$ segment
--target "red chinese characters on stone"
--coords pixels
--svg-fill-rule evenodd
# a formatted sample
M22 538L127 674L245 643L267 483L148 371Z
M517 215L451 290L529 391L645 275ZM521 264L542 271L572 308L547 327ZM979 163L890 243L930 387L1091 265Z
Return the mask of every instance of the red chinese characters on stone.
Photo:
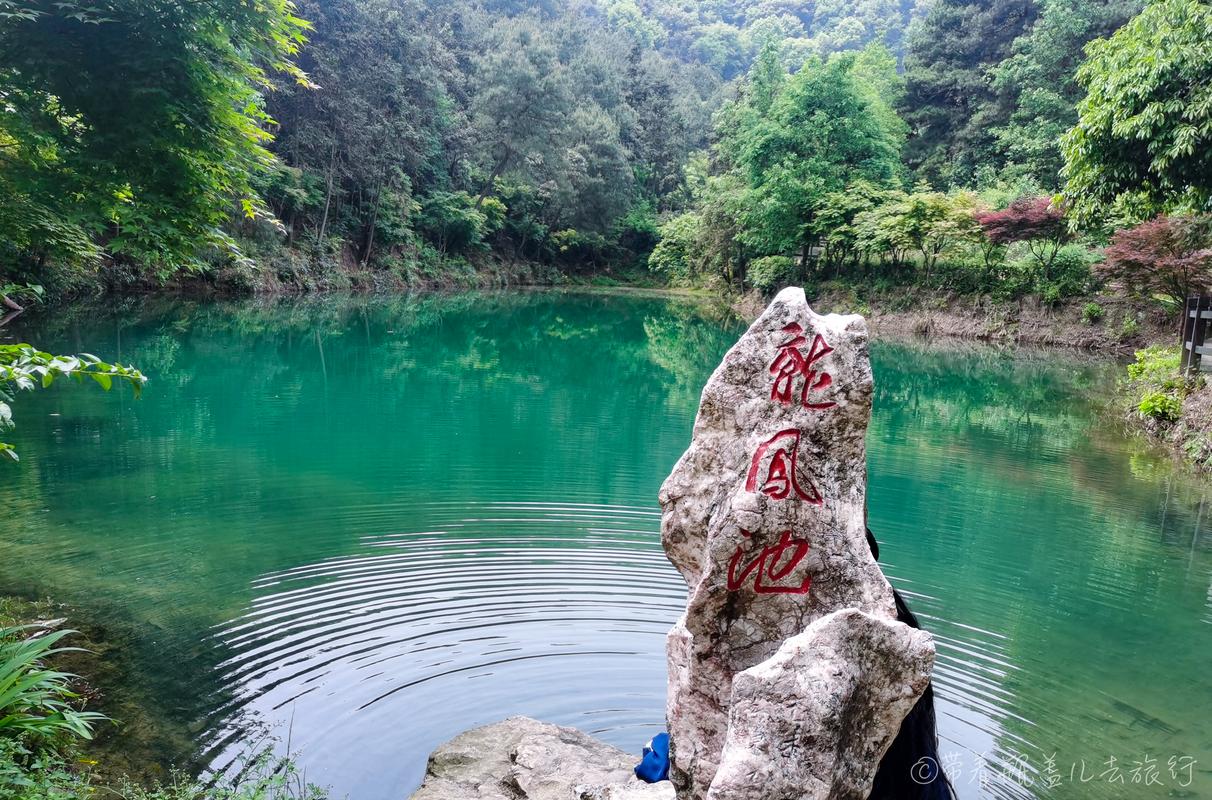
M799 478L797 453L802 434L796 429L787 429L777 433L759 446L753 458L747 476L745 488L749 492L760 492L775 500L784 500L793 495L800 500L819 505L823 502L821 495L811 481Z
M829 373L815 369L814 364L833 350L819 333L815 335L806 355L801 350L808 340L803 335L803 327L793 321L782 329L791 338L779 345L779 351L769 368L770 373L776 377L771 392L771 399L783 404L791 404L795 393L796 377L803 377L797 399L804 408L819 410L835 407L836 402L809 402L810 393L817 392L830 386L833 378Z
M727 579L728 591L738 591L752 576L754 592L758 594L807 594L810 590L812 575L796 576L797 570L809 552L809 541L793 537L790 529L782 532L777 542L762 549L755 558L743 564L746 554L739 544L729 563ZM750 531L741 530L742 536L747 539L752 539Z

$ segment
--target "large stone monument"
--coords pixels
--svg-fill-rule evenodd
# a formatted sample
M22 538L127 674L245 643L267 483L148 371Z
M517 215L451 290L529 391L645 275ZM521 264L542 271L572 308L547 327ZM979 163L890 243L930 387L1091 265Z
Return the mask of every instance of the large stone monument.
M871 410L872 380L865 323L860 316L816 315L799 288L782 291L725 357L704 388L690 446L661 489L663 546L690 589L686 611L669 634L667 719L671 738L672 778L680 800L730 800L743 797L866 798L879 761L909 709L926 686L934 657L931 637L897 622L892 590L866 544L865 436Z
M860 316L815 315L800 288L783 290L722 361L704 389L691 445L661 489L663 545L689 586L687 608L668 636L668 725L671 738L671 785L640 783L630 772L635 758L574 730L517 718L465 733L434 751L417 800L675 800L717 800L867 800L878 766L908 712L927 687L935 653L931 635L898 622L891 588L873 558L866 539L865 435L871 411L872 383L865 324Z

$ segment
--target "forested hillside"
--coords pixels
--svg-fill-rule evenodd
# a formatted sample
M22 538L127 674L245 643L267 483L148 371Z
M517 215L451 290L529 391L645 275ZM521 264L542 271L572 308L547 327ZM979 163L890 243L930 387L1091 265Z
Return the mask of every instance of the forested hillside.
M837 277L1057 298L1089 291L1106 236L1164 211L1203 211L1209 187L1206 31L1210 7L1194 0L1161 0L1142 13L1138 0L844 0L751 2L330 0L186 3L151 0L0 0L0 265L11 296L30 283L62 292L95 284L148 286L183 276L233 290L539 282L601 273L743 289Z

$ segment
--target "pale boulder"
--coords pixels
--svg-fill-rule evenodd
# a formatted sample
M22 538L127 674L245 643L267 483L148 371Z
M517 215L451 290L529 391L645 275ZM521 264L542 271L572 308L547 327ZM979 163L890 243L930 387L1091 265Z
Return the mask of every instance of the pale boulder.
M768 800L785 797L800 800L867 800L878 765L904 719L927 686L935 657L931 634L853 609L844 609L817 620L802 633L787 640L771 658L737 675L733 683L727 735L719 766L707 794L707 800Z
M872 381L866 325L860 316L818 315L811 310L801 289L784 289L727 354L704 388L690 446L661 488L662 541L668 557L686 580L689 592L686 611L668 635L667 721L671 738L671 777L682 800L703 800L714 777L724 745L734 676L772 657L782 644L833 611L852 607L884 620L896 619L891 588L872 556L865 539L866 476L865 437L871 409Z
M423 784L412 796L412 800L580 800L583 794L596 792L605 800L668 800L652 794L639 795L649 786L636 779L632 770L638 758L575 729L537 721L526 717L512 717L501 722L466 731L438 748L430 755Z

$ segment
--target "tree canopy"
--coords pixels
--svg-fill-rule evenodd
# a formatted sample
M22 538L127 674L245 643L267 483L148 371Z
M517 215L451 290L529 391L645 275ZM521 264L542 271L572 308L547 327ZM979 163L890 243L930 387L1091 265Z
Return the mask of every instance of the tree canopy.
M826 196L860 180L876 185L891 185L899 173L903 129L889 114L878 92L865 90L853 72L857 62L853 55L838 55L825 62L813 58L792 76L768 72L760 59L749 86L751 97L722 111L719 154L733 166L746 189L740 203L740 239L760 255L803 255L816 238L812 223Z
M1066 195L1079 217L1089 221L1098 212L1112 209L1140 220L1162 210L1207 209L1212 205L1212 47L1212 6L1197 0L1157 0L1111 36L1088 45L1086 62L1077 70L1077 80L1088 92L1078 105L1077 125L1064 136Z
M306 36L307 22L295 15L289 0L186 2L155 0L5 0L0 3L0 92L7 112L0 116L0 216L11 261L23 261L27 268L53 257L95 258L101 251L163 273L197 263L200 249L231 244L222 226L237 205L245 215L258 213L252 177L270 162L268 124L261 94L276 73L305 84L306 77L293 61Z
M1006 110L997 104L985 72L1008 56L1016 39L1028 31L1038 12L1034 0L936 0L929 13L911 33L905 64L907 83L902 112L912 131L906 159L921 177L938 184L962 184L973 179L980 164L991 158L992 140L991 130L1005 118Z
M1009 240L978 224L981 215L1016 215L1014 201L1040 197L1064 213L1056 225L1098 236L1163 211L1199 211L1209 205L1209 6L1191 0L1042 0L825 0L807 5L786 0L578 0L572 3L511 0L211 0L0 0L0 186L0 275L6 283L46 283L52 294L94 284L155 283L191 270L223 288L390 286L550 279L558 273L653 270L746 285L750 265L763 283L858 269L886 281L913 273L963 286L990 286L1028 273L1021 251L1049 241L1041 275L1049 281L1055 258L1085 270L1087 259L1064 256L1069 235Z

